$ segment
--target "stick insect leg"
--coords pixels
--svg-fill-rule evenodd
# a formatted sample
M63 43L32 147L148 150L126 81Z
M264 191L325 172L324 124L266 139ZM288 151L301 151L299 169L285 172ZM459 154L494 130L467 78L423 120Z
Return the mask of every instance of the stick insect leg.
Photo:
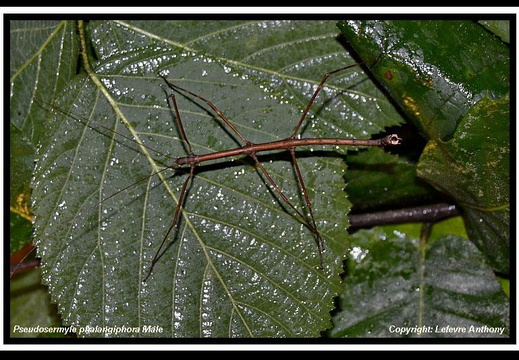
M188 94L201 100L205 102L224 122L244 143L250 143L232 123L229 119L227 119L223 113L210 101L201 96L179 86L169 82L165 76L159 74L163 79L167 85L169 87L174 90L178 90Z
M267 171L258 159L254 153L249 155L254 161L256 165L261 171L269 183L287 205L290 206L305 223L305 225L316 235L319 254L319 268L322 268L323 261L322 260L323 242L320 234L317 228L313 214L310 201L304 183L299 167L295 158L295 153L294 149L290 149L294 165L295 165L298 181L301 186L305 200L311 219L311 223L308 223L307 217L302 214L290 201L275 182Z
M295 148L289 149L292 158L292 162L296 172L297 179L304 197L312 225L310 230L315 234L319 253L319 258L320 262L319 267L323 269L323 263L322 254L324 247L323 240L319 231L318 230L312 208L312 205L310 200L308 194L302 174L295 155Z
M145 283L150 276L155 265L159 259L163 254L162 250L170 234L178 223L179 218L181 209L185 200L187 190L193 179L194 175L194 171L196 164L191 164L190 170L188 178L184 181L179 198L175 211L172 224L170 226L152 260L150 267L146 276L144 279Z
M144 281L146 282L159 258L163 255L162 250L170 234L176 226L178 222L180 214L180 211L184 204L187 191L194 177L194 170L196 166L196 163L191 163L190 170L188 178L184 181L174 214L173 221L161 242L159 247L156 252ZM184 129L174 94L171 94L167 96L168 101L168 105L170 105L169 99L170 99L177 119L177 123L183 142L187 147L188 155L194 155L192 148Z
M301 126L305 119L315 99L324 86L324 84L330 76L336 73L347 69L358 65L356 64L352 64L332 71L325 74L319 84L306 106L296 127L295 128L293 134L289 137L294 139L297 135Z
M261 171L269 183L272 187L278 194L286 204L290 206L301 218L305 219L304 215L294 206L282 191L272 178L268 172L265 168L257 158L255 154L250 154L249 156L253 159L256 165Z
M324 246L322 237L318 230L313 213L311 202L297 161L294 148L289 149L296 174L296 176L302 192L310 218L311 223L309 227L316 237L319 254L320 264L319 268L323 267L322 253ZM358 64L353 64L332 71L325 74L321 80L305 108L292 134L289 139L295 138L298 135L299 131L315 100L318 95L323 88L325 83L330 76L336 73L347 69L357 65Z
M187 146L188 154L193 156L193 152L192 147L188 139L183 126L178 108L176 101L176 99L174 94L170 94L169 96L168 94L168 99L171 99L173 104L174 111L176 115L177 120L177 124L179 128L181 134L182 140ZM168 103L169 105L169 100Z

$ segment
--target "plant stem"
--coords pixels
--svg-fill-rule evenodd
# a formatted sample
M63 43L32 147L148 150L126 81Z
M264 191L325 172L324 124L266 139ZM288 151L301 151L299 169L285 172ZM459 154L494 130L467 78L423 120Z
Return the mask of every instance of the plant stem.
M459 215L459 210L455 205L443 203L436 204L384 211L360 214L350 214L349 218L351 226L350 229L370 227L377 225L393 224L411 222L434 222L449 217Z

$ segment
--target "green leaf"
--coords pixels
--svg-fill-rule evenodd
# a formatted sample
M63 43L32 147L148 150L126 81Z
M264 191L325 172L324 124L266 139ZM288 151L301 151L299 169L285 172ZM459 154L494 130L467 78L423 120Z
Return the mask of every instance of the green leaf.
M77 63L77 38L73 22L43 21L10 21L10 28L10 130L10 204L12 212L30 218L29 208L31 191L30 186L30 181L34 167L35 150L45 125L43 120L46 116L46 110L34 104L34 99L50 102L55 93L61 90L64 85L74 74Z
M356 256L357 263L351 266L344 292L340 298L340 311L334 316L334 328L329 332L332 337L466 337L470 338L489 337L508 337L510 333L509 302L491 268L486 265L485 257L469 240L453 235L443 235L426 245L420 245L419 240L401 231L397 227L390 232L377 229L358 232L352 240L352 254ZM371 241L366 242L366 235L371 236Z
M48 120L34 178L36 241L42 258L43 277L67 325L75 325L79 336L204 337L278 337L317 336L329 326L334 296L339 292L342 263L348 244L346 215L349 209L342 179L344 164L336 152L316 147L298 153L298 160L325 244L324 269L318 269L319 259L314 235L268 187L264 178L247 158L228 159L198 166L184 205L178 230L168 239L168 245L147 282L142 282L153 258L171 223L187 171L161 171L174 157L186 155L173 112L168 105L165 85L157 73L166 73L170 81L209 99L252 143L279 140L291 135L304 107L325 72L354 62L335 39L334 22L230 22L216 32L213 26L203 27L201 22L163 23L132 23L118 22L90 22L89 33L97 59L92 77L77 76L54 102L58 109ZM324 88L304 128L304 136L364 137L402 120L358 67L337 75ZM184 129L197 155L241 146L238 138L204 102L181 93L175 93ZM276 152L258 155L274 180L297 207L305 211L294 173L286 153ZM213 54L197 43L224 43L233 34L239 34L228 50ZM239 50L253 39L257 38L255 62L242 58ZM283 64L260 57L274 48L290 59ZM159 327L162 333L144 333L145 326ZM313 24L313 35L297 29ZM301 58L289 57L293 50ZM321 46L313 49L317 37ZM283 25L284 31L271 31Z
M510 142L509 102L507 98L496 101L484 98L473 107L462 120L452 139L447 142L431 141L425 149L418 165L418 174L435 186L450 194L464 209L468 232L471 238L488 257L494 267L500 272L508 273L510 266Z
M509 91L510 55L508 46L475 22L469 21L345 21L340 23L340 28L355 49L370 67L376 77L387 89L392 98L427 137L433 139L450 139L463 115L483 97L489 94L495 98L505 97Z
M63 88L63 87L75 73L77 62L78 44L73 22L39 21L12 21L10 25L11 57L10 55L11 83L10 116L11 124L24 134L27 140L33 144L37 144L45 124L40 120L45 117L45 110L34 104L35 99L42 101L51 102L52 96Z
M480 20L479 23L496 35L500 37L503 42L510 43L510 20Z
M417 202L432 198L435 194L426 183L416 181L416 166L403 158L399 158L376 148L372 148L365 151L361 151L347 155L348 170L345 175L349 197L356 211L360 212L380 208L394 206L395 202L401 207L415 205Z

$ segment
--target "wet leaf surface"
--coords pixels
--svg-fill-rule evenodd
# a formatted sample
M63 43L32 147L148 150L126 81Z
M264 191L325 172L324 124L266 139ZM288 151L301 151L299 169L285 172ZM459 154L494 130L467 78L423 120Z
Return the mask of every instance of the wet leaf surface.
M418 166L418 174L437 187L442 189L456 199L464 208L467 227L470 237L487 256L498 271L508 274L510 265L510 142L509 103L508 98L496 101L485 98L475 105L463 119L452 139L447 142L431 141L425 149Z
M350 270L344 293L340 297L339 311L334 317L334 326L330 333L331 337L394 337L429 338L433 337L454 338L507 338L510 333L509 302L492 270L486 263L484 255L467 239L453 235L441 235L426 245L421 245L418 239L399 230L399 227L386 227L386 230L376 229L359 232L352 241L352 257Z

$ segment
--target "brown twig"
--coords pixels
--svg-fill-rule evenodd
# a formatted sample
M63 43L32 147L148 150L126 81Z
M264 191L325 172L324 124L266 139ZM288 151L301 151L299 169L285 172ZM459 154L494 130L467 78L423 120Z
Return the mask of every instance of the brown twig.
M349 219L351 224L350 229L354 229L370 227L378 225L382 225L412 222L435 222L448 217L459 215L459 210L455 205L443 203L436 204L384 211L360 214L350 214Z

